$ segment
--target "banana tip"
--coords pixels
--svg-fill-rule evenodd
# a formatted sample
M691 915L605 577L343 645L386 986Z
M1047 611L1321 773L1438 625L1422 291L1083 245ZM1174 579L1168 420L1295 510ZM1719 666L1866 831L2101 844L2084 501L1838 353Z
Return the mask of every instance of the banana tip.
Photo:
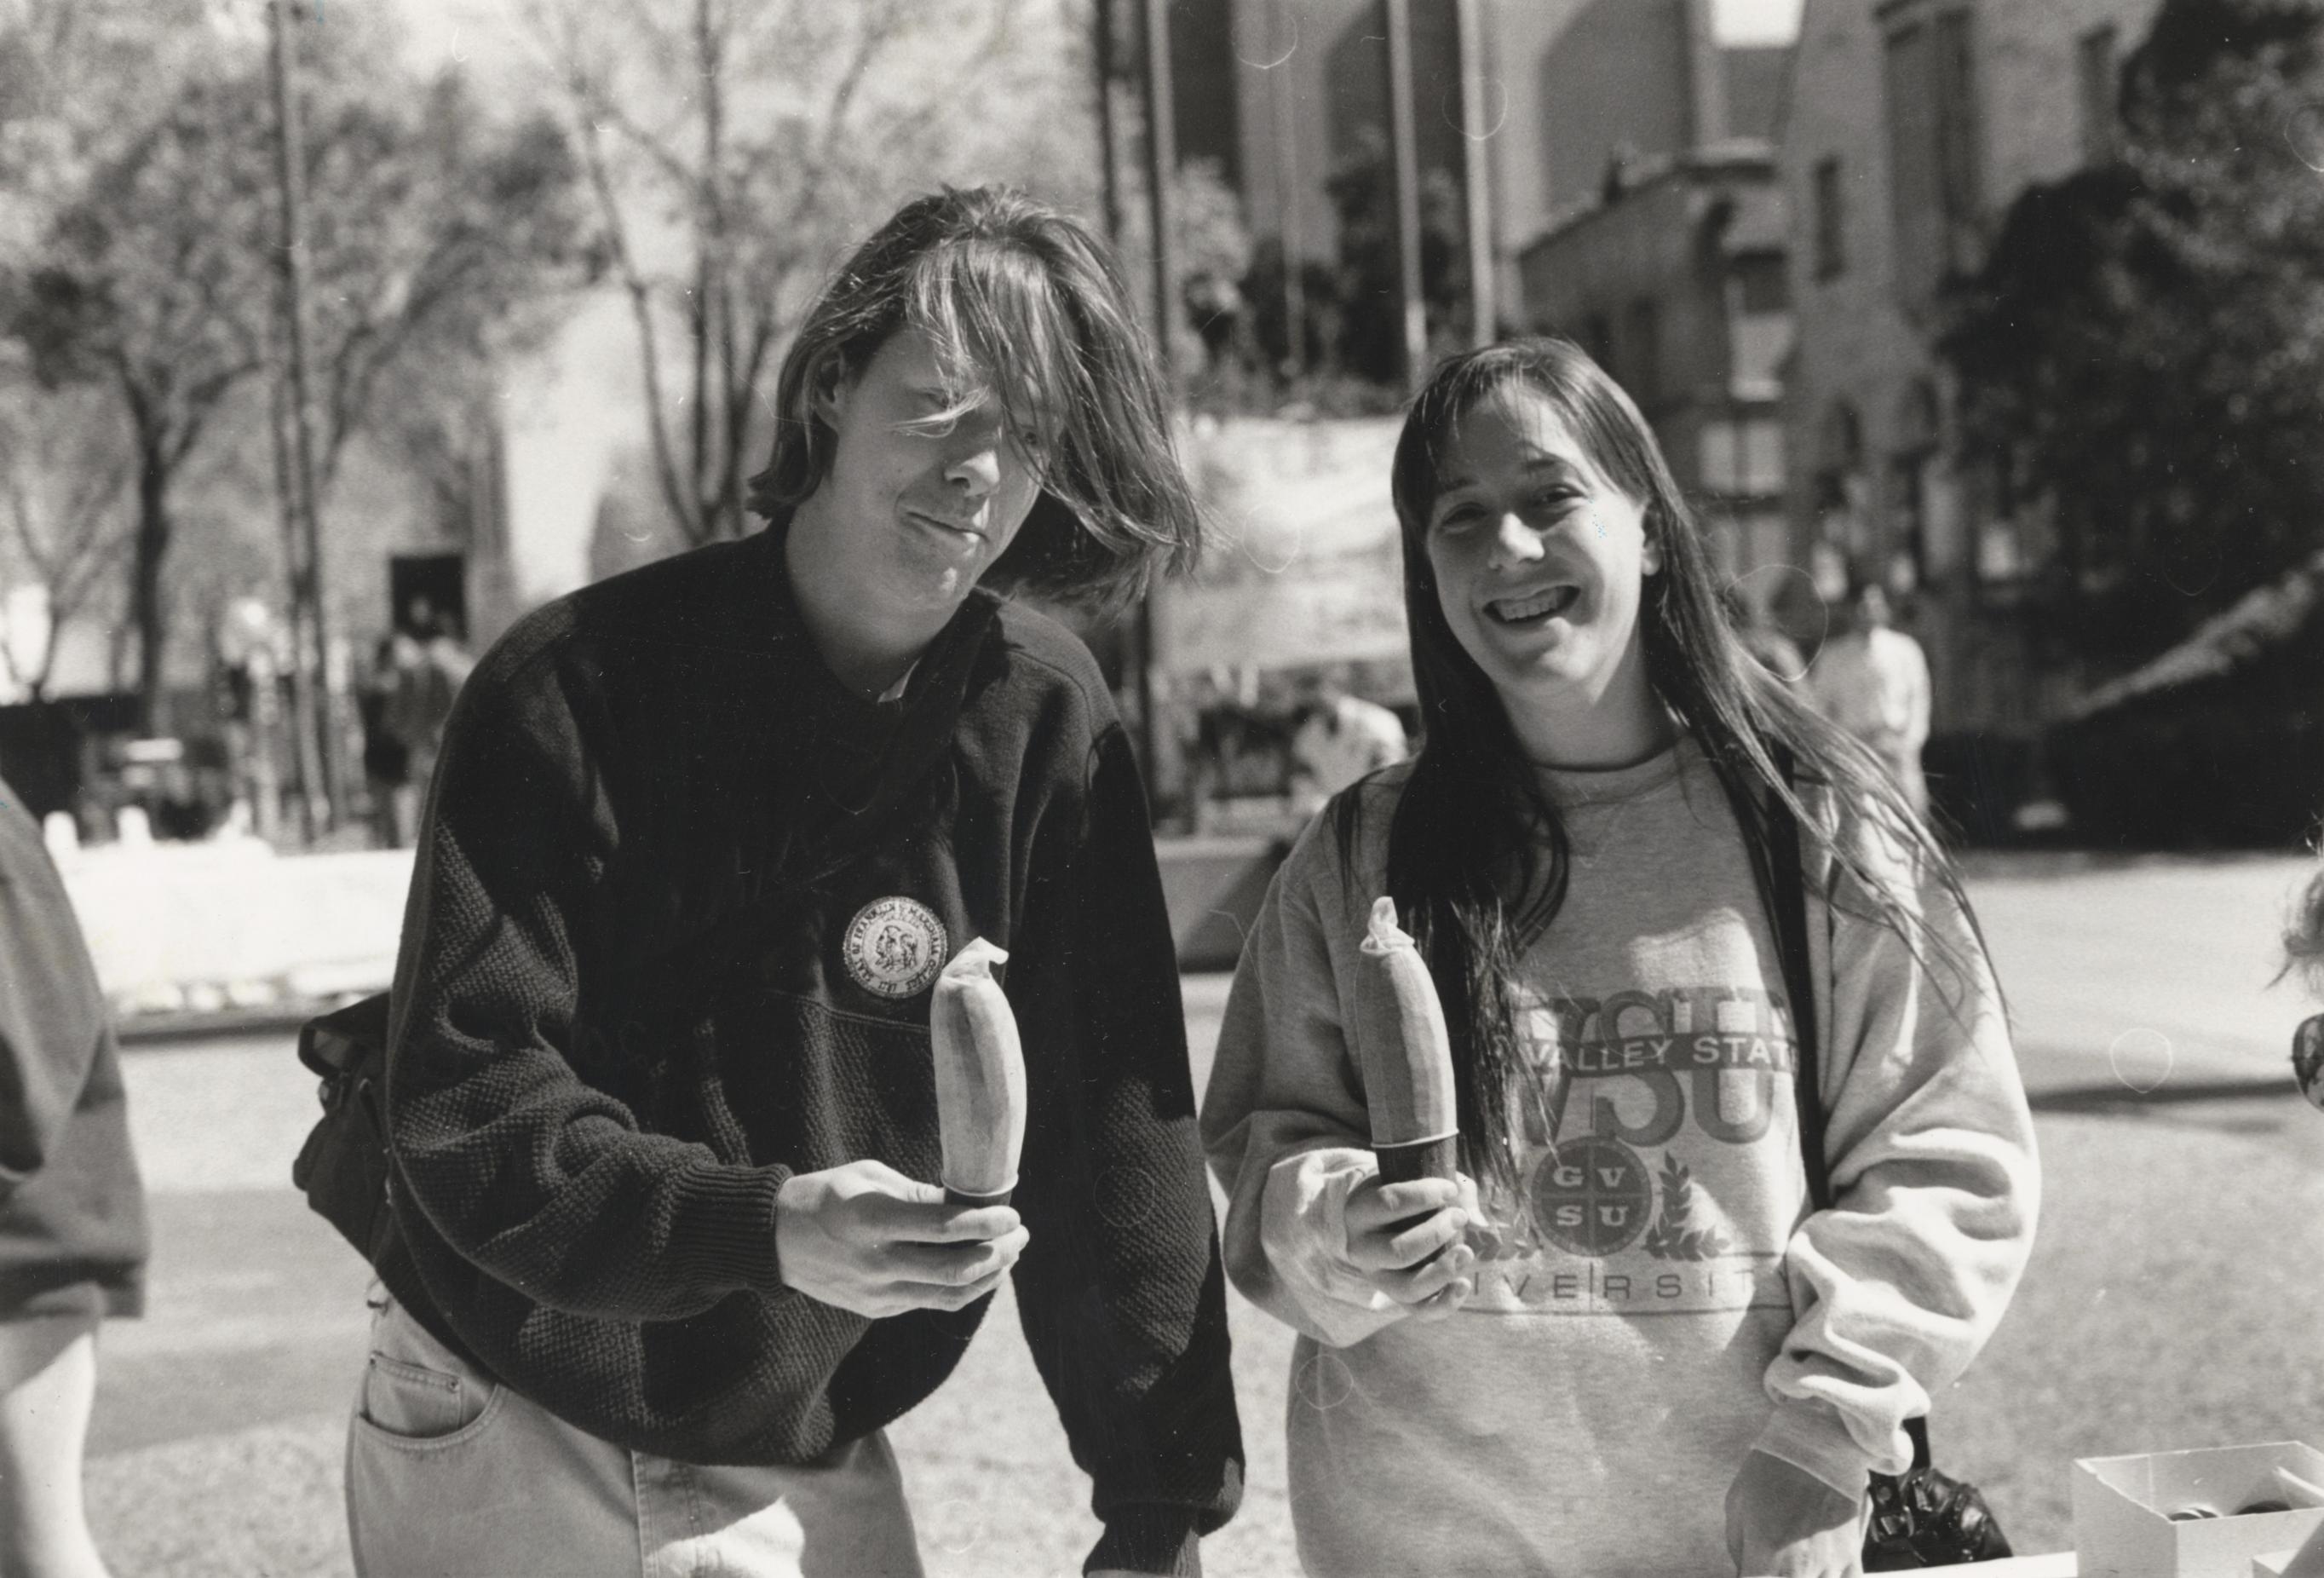
M990 977L994 967L1006 964L1010 954L987 939L980 937L967 943L944 968L944 975L954 978L974 975Z
M1368 932L1361 947L1366 953L1381 954L1397 948L1414 946L1412 937L1400 927L1393 898L1384 895L1375 900L1371 909Z

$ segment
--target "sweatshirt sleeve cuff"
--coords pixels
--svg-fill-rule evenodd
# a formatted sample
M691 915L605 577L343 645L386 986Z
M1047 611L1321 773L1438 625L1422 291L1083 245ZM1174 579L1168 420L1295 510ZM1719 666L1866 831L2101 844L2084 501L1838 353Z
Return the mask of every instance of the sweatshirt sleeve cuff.
M1105 1531L1084 1564L1084 1573L1115 1570L1174 1578L1201 1578L1198 1512L1193 1508L1144 1502L1119 1507L1105 1517Z
M1323 1147L1286 1156L1270 1170L1262 1203L1261 1244L1295 1311L1286 1313L1298 1329L1332 1347L1349 1347L1402 1317L1403 1310L1348 1264L1346 1208L1351 1192L1379 1170L1371 1153L1343 1147Z
M1895 1467L1868 1460L1832 1407L1820 1401L1794 1400L1778 1405L1752 1447L1810 1474L1850 1500L1861 1500L1868 1490L1869 1473L1875 1467L1896 1472L1910 1462L1909 1445ZM1896 1442L1907 1442L1900 1430Z
M670 1227L670 1259L674 1275L684 1285L729 1290L745 1288L770 1295L783 1287L777 1251L776 1202L780 1189L792 1175L788 1167L771 1166L756 1168L714 1167L696 1170L678 1183Z

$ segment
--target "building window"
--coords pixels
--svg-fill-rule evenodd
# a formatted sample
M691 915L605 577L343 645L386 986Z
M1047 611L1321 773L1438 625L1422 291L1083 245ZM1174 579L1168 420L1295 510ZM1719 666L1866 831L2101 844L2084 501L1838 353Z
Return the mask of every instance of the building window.
M1964 261L1957 254L1964 233L1970 243L1976 242L1981 198L1977 115L1974 97L1975 61L1969 13L1957 10L1938 16L1935 24L1934 73L1941 189L1947 222L1949 252L1957 266ZM1966 260L1971 267L1983 260L1974 249Z
M2117 28L2109 23L2082 33L2078 45L2078 91L2081 125L2081 146L2085 162L2095 165L2108 161L2116 149L2117 106Z
M1836 574L1844 591L1849 564L1869 548L1869 491L1861 423L1854 409L1842 401L1828 408L1816 438L1816 464L1811 487L1819 546L1828 551L1818 572L1819 588ZM1828 599L1840 595L1827 592Z
M1738 491L1741 472L1738 428L1731 422L1714 420L1704 423L1699 433L1698 484L1706 491L1727 494Z
M1611 329L1608 319L1603 313L1591 313L1585 318L1581 327L1581 346L1600 367L1610 376L1618 377L1614 361Z
M1939 470L1940 420L1937 394L1926 382L1916 382L1907 390L1900 405L1894 436L1895 446L1889 456L1886 581L1899 591L1908 591L1926 582L1932 566L1932 538L1950 525L1949 502Z
M2024 579L2030 572L2027 539L2019 517L2006 460L1986 455L1966 467L1971 507L1969 513L1974 526L1972 568L1978 582L1997 586Z
M1788 309L1790 303L1784 256L1779 250L1739 254L1735 260L1732 272L1738 287L1738 306L1741 313L1748 315L1780 313Z
M1896 29L1887 39L1886 83L1897 286L1907 304L1925 303L1947 272L1968 272L1981 262L1980 173L1970 15L1952 9Z
M1846 215L1841 161L1837 156L1822 158L1814 165L1812 180L1813 252L1815 276L1820 281L1836 279L1846 271L1845 226Z
M1633 398L1643 409L1658 402L1661 393L1661 374L1659 309L1654 300L1642 299L1632 302L1625 313L1623 358L1628 375L1623 381Z
M1771 497L1782 494L1784 484L1783 426L1776 420L1755 417L1741 421L1714 420L1705 422L1699 432L1699 485L1707 492L1740 496Z
M1739 452L1738 490L1751 494L1772 495L1782 493L1785 479L1785 458L1784 428L1779 420L1755 419L1742 425Z

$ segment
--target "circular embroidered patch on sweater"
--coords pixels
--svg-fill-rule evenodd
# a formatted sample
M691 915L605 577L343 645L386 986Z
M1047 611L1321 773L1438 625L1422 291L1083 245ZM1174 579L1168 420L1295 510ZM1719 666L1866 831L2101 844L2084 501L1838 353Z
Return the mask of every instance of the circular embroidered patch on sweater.
M876 900L859 911L847 927L843 946L843 960L852 979L866 991L891 999L908 998L930 987L946 956L947 936L943 923L929 908L912 899L899 896Z

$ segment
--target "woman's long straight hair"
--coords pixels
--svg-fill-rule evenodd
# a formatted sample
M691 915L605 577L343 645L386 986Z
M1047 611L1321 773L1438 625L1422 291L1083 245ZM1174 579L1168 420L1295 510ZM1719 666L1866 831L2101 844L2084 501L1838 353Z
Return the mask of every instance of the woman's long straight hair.
M1512 1189L1519 1180L1508 1100L1529 1084L1512 993L1521 955L1553 921L1565 897L1570 850L1563 820L1523 750L1494 685L1458 641L1443 610L1425 537L1443 463L1462 419L1498 390L1520 386L1546 399L1603 477L1643 506L1646 533L1661 550L1662 568L1645 579L1638 615L1646 677L1658 701L1703 751L1733 801L1747 838L1764 852L1773 815L1795 817L1805 846L1832 857L1876 919L1895 928L1920 957L1922 939L1912 916L1808 812L1778 756L1788 752L1799 785L1821 785L1886 828L1960 898L1959 880L1949 858L1874 756L1812 711L1748 653L1720 604L1719 580L1694 520L1649 428L1628 395L1578 347L1559 338L1508 341L1443 362L1410 407L1392 463L1392 496L1401 528L1406 604L1424 740L1388 825L1386 887L1426 959L1443 1000L1455 1061L1464 1170ZM1333 805L1334 830L1343 855L1351 862L1370 793L1359 787Z

